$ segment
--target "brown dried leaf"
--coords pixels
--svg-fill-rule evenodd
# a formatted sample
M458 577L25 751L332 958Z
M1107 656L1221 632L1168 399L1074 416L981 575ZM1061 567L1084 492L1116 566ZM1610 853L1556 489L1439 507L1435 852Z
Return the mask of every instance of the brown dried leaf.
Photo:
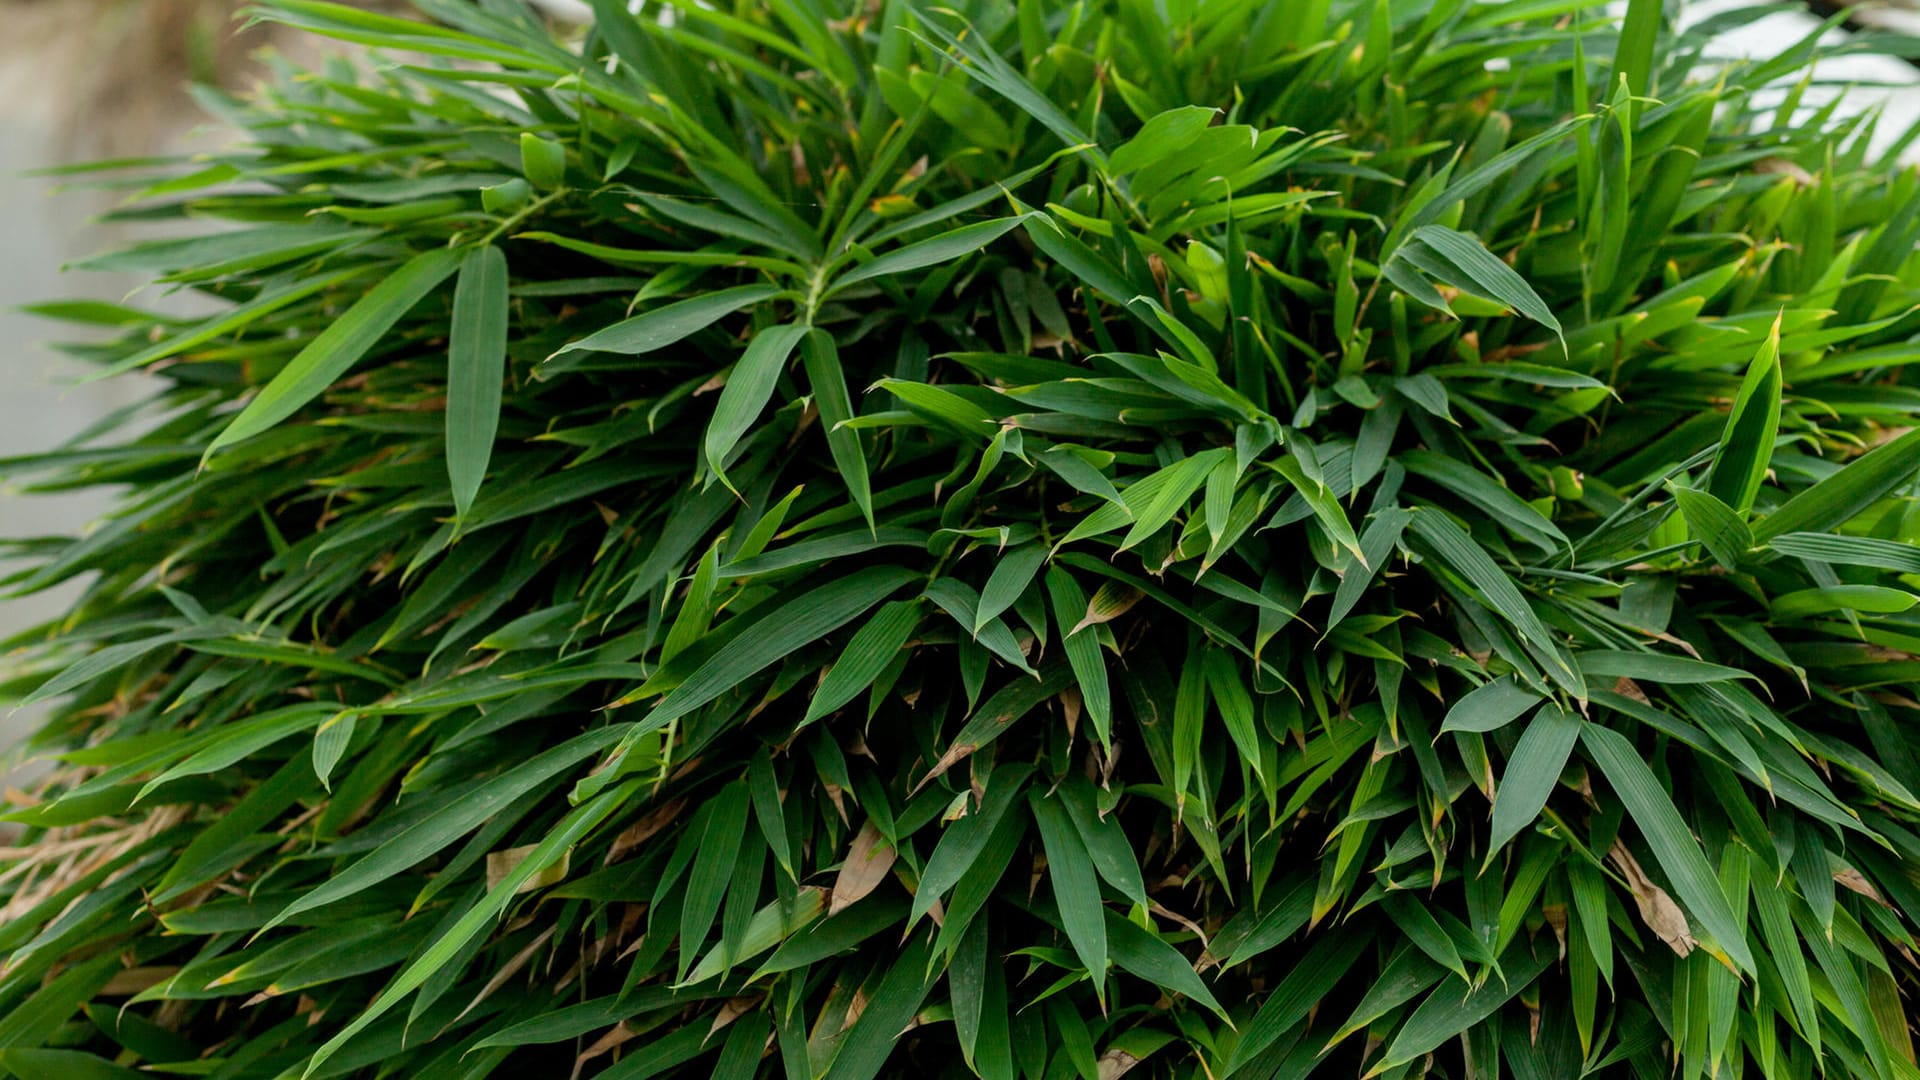
M1755 163L1753 167L1756 173L1768 175L1780 175L1790 177L1797 185L1808 186L1816 182L1814 176L1803 167L1785 158L1779 157L1766 157Z
M1676 646L1693 658L1697 660L1701 659L1699 652L1691 643L1667 632L1651 635L1655 639Z
M823 782L823 790L832 802L842 823L846 825L850 823L844 798L844 791L839 785Z
M522 846L489 853L487 857L487 879L489 891L494 889L524 861L539 845ZM570 861L570 850L562 852L558 862L522 882L515 890L516 895L557 884L566 879Z
M716 1015L709 1029L708 1038L755 1008L763 1000L764 995L755 994L734 997L728 1000Z
M558 929L557 925L549 927L506 962L490 979L455 1019L456 1023L489 997L526 966L533 957L552 937Z
M584 1050L577 1056L571 1075L572 1080L577 1080L584 1065L590 1061L615 1049L636 1037L636 1033L623 1021L616 1025Z
M1103 583L1089 602L1086 613L1080 622L1070 631L1070 635L1090 626L1109 622L1124 614L1146 596L1142 591L1124 583L1109 580Z
M1195 935L1205 951L1209 946L1209 936L1202 927L1191 919L1167 908L1158 901L1151 901L1149 909L1152 913L1177 923Z
M615 839L602 865L610 865L618 860L673 822L684 808L685 799L676 799L651 811L634 824L621 832Z
M1640 687L1637 682L1627 676L1621 676L1616 679L1614 689L1615 693L1644 705L1651 705L1650 699Z
M855 837L834 883L828 915L835 915L866 896L883 881L892 867L896 857L895 849L883 839L873 822L869 819Z
M1668 893L1653 883L1624 844L1616 839L1609 855L1628 882L1643 921L1680 956L1688 956L1698 944L1691 934L1684 913Z
M116 972L97 993L101 996L125 996L137 994L170 978L179 972L180 968L176 966L156 966L152 967L137 967Z
M1882 906L1890 911L1895 910L1874 885L1853 867L1847 866L1833 873L1832 877L1837 884Z
M864 989L857 989L849 1003L848 1008L841 1026L841 1031L850 1030L868 1005L869 1001Z
M1568 923L1567 908L1562 904L1545 904L1541 909L1546 922L1553 931L1558 944L1559 956L1563 961L1566 956L1567 945L1566 936Z

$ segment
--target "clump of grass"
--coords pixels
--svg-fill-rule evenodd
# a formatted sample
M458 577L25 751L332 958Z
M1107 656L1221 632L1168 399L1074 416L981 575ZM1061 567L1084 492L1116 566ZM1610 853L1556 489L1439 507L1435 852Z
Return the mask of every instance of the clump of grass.
M146 369L165 386L143 410L5 470L41 490L116 485L120 507L87 536L15 543L17 594L85 580L68 616L14 644L18 694L61 704L34 744L61 768L8 816L29 830L1 873L0 1065L17 1075L807 1077L1643 1076L1912 1077L1913 913L1920 912L1915 504L1920 177L1871 149L1875 121L1803 105L1814 39L1758 63L1704 65L1715 23L1676 33L1655 4L1368 2L830 3L596 5L598 25L566 44L511 0L420 0L421 23L305 0L275 0L257 16L385 51L386 61L283 75L251 102L222 105L248 135L232 152L131 178L132 216L213 218L227 226L91 260L227 302L198 322L108 303L49 307L108 335L76 350L108 374Z

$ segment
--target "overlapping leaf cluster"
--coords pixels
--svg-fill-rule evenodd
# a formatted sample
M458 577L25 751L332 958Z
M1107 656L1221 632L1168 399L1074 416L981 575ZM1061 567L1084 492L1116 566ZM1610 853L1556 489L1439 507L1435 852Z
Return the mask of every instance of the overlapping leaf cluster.
M1719 22L1678 34L1655 4L1446 0L867 2L602 3L583 41L557 37L510 0L421 0L418 23L309 0L274 0L258 15L377 48L375 64L284 75L250 104L208 99L247 139L209 161L101 175L144 196L125 214L226 224L94 260L223 302L198 321L98 303L48 309L109 332L77 353L163 382L155 400L55 452L3 464L44 491L113 484L119 507L85 536L18 543L17 594L85 581L68 617L14 644L19 693L62 703L36 742L61 766L8 815L28 831L0 871L0 1065L17 1076L315 1076L1120 1077L1725 1075L1911 1077L1920 846L1916 504L1920 177L1871 147L1875 124L1814 103L1810 40L1761 63L1704 61Z

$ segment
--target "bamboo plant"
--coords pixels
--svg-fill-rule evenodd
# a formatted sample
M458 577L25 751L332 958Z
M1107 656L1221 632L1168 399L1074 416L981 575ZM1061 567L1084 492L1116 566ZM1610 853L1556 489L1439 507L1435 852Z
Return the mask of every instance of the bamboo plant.
M70 348L108 378L147 372L154 397L56 449L0 464L25 491L112 487L117 507L85 535L9 542L12 594L74 588L67 615L9 643L9 693L52 709L29 748L56 768L6 808L22 839L0 857L0 1071L43 1078L869 1077L1912 1077L1920 878L1920 385L1920 173L1814 72L1819 35L1751 63L1711 60L1713 35L1764 8L1680 28L1655 0L1358 0L793 0L595 4L596 24L560 38L517 0L418 0L409 20L314 0L266 0L251 15L370 50L207 105L242 133L232 150L189 162L106 164L87 177L129 195L120 216L199 225L89 262L218 303L190 320L119 302L43 306L97 333ZM1911 41L1860 37L1837 49L1909 53Z

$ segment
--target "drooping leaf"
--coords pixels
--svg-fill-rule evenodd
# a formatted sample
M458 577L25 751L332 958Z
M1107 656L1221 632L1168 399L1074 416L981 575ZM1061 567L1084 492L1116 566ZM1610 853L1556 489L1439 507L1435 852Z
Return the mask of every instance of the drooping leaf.
M484 480L498 428L509 321L508 268L504 254L491 244L471 250L462 260L456 283L448 351L448 395L446 425L446 459L457 515L465 516Z
M1581 719L1550 702L1535 713L1522 733L1499 784L1493 807L1491 832L1486 860L1490 861L1508 841L1535 821L1559 780L1581 731Z
M451 249L435 249L414 257L366 293L354 306L314 337L209 444L202 460L225 448L272 429L321 394L376 346L411 309L455 271L463 257Z
M1751 970L1753 963L1744 935L1737 930L1733 914L1713 872L1694 837L1688 831L1671 798L1625 736L1597 724L1583 724L1579 730L1581 741L1624 805L1629 818L1639 827L1661 868L1665 871L1692 917L1697 918L1733 962L1743 970Z
M1754 357L1733 404L1705 490L1738 514L1750 509L1771 461L1781 413L1782 372L1780 366L1780 315Z

